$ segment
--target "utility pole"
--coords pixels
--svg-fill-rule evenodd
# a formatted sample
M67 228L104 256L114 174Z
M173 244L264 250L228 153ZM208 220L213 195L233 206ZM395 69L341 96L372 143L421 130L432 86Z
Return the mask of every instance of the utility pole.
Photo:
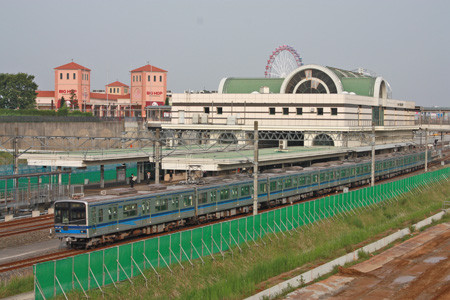
M16 126L15 131L15 136L13 140L13 151L14 149L13 158L14 162L13 173L14 175L18 175L19 156L18 137L18 129ZM16 178L14 180L14 188L16 188L16 190L19 186L19 180L20 179Z
M426 127L425 132L425 172L429 171L428 170L428 130Z
M155 184L159 184L160 166L160 130L158 127L156 130L156 137L155 158Z
M254 183L253 207L253 215L257 215L258 213L258 153L258 121L255 121L254 124L254 169L253 173Z
M375 129L374 122L372 122L372 132L371 151L371 186L373 187L375 184Z

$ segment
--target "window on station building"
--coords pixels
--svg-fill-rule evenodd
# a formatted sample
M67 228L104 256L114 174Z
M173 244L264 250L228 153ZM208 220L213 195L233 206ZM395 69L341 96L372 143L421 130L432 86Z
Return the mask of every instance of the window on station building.
M154 82L156 82L156 74L154 77Z
M289 115L289 108L283 108L283 115Z
M60 74L60 78L62 81L63 77L63 74L61 72Z
M323 115L323 108L317 108L317 115Z
M133 76L133 82L135 82L135 76Z
M160 82L162 82L162 76L160 76L159 80L160 78Z
M148 82L152 81L151 80L151 76L149 74L148 76Z
M210 108L208 107L204 107L204 112L205 114L209 114L210 112Z
M217 114L221 115L222 113L223 115L223 108L221 107L217 107Z
M86 74L86 80L89 80L89 74Z
M338 113L338 109L336 108L331 108L331 115L337 115Z
M68 72L66 75L66 77L68 81L70 77L68 76L70 76Z
M75 81L76 77L76 73L73 73L73 78Z
M303 113L303 112L302 108L296 108L296 114L298 115L302 115Z
M109 92L112 93L112 88L109 88Z
M269 114L271 115L275 115L276 111L275 112L275 107L269 107Z
M139 75L139 82L141 82L141 75Z
M113 92L116 93L116 88L115 89L114 87Z

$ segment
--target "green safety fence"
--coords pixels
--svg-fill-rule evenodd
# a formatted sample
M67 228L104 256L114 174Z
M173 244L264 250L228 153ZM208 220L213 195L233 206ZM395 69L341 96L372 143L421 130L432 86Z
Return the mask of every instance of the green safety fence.
M71 184L74 185L81 184L82 186L87 178L90 183L96 183L100 182L100 170L87 170L82 172L75 172L71 173L70 178ZM38 185L38 177L33 177L27 178L19 178L19 188L26 188L30 186L34 187ZM46 175L44 176L40 176L40 180L39 185L49 184L51 183L58 184L58 175L50 176ZM104 172L104 179L106 182L111 181L115 181L117 178L117 172L115 168L113 169L106 169ZM0 191L12 189L14 185L13 179L6 180L0 180ZM130 167L126 169L126 177L130 177L132 173L133 174L137 174L137 167ZM64 185L68 184L69 180L69 174L62 174L61 176L62 184Z
M310 201L300 203L252 216L245 217L215 224L109 248L58 260L41 263L34 265L35 299L44 299L67 293L73 290L82 290L85 294L88 289L99 288L125 280L130 280L135 276L143 276L147 282L144 271L150 269L157 275L159 269L186 262L193 264L193 260L202 260L209 255L213 258L215 254L225 255L225 251L234 252L244 244L249 246L268 234L278 235L291 230L317 222L338 215L347 215L354 214L356 209L386 201L392 201L402 194L415 190L421 190L441 180L446 180L450 172L450 168L445 168L437 171L426 173L379 185Z

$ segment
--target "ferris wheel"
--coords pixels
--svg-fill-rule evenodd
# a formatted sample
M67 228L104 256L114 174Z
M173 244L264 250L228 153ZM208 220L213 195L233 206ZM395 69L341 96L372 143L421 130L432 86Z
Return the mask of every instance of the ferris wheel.
M272 52L265 68L265 78L283 78L287 76L291 72L299 67L303 65L301 57L293 47L286 45L282 45L277 48Z

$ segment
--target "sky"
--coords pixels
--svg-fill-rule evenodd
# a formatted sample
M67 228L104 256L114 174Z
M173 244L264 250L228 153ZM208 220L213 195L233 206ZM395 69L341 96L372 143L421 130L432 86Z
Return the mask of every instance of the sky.
M352 70L361 67L371 70L390 82L394 99L415 101L418 106L450 106L450 50L450 1L388 0L367 1L363 0L267 1L263 0L217 1L173 1L169 0L157 1L80 0L76 1L56 0L25 1L21 0L0 0L0 73L13 73L24 72L33 74L40 90L54 90L54 68L73 61L91 69L91 89L104 89L105 84L118 80L130 85L130 71L148 63L168 71L168 89L178 93L187 90L217 90L222 77L263 77L269 55L280 45L289 45L296 49L305 64L316 64Z

